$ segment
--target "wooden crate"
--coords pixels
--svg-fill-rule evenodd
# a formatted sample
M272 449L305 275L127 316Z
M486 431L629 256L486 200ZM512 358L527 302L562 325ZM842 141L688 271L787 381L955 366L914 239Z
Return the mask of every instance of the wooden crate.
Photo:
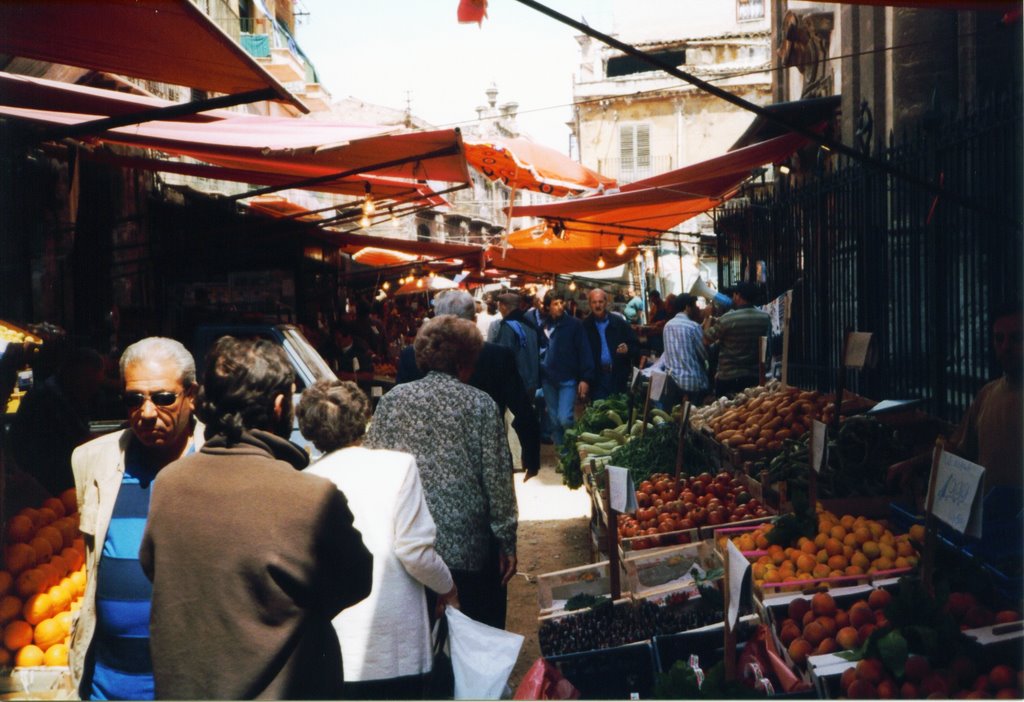
M597 596L611 596L610 563L606 560L599 562L539 575L537 579L538 593L538 603L541 617L546 617L552 614L563 612L566 601L575 595L582 594ZM623 595L628 595L627 580L620 564L620 582Z
M635 598L649 598L679 590L694 584L694 579L690 572L694 565L699 565L705 572L722 567L721 558L709 541L700 542L648 551L636 552L625 559L623 564L627 577L628 588Z

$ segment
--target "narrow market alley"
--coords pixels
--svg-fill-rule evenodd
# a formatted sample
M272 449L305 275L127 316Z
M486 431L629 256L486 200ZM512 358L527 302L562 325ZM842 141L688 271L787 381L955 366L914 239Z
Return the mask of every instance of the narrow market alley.
M542 468L538 476L524 483L522 473L515 473L515 486L519 508L518 557L518 573L508 587L508 610L505 628L526 637L517 662L510 677L509 685L514 691L526 672L539 656L537 575L590 563L589 517L590 513L589 497L585 489L571 490L562 484L562 476L555 471L556 461L554 447L545 444L542 448Z

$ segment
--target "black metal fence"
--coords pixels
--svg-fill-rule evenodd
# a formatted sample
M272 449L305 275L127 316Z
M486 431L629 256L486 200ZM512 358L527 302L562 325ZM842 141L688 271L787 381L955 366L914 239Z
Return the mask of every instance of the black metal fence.
M1004 302L1020 301L1022 269L1022 148L1020 98L986 104L968 116L893 137L878 155L904 170L930 180L976 204L976 208L952 203L908 182L842 159L796 188L777 182L773 193L752 194L742 205L722 207L717 213L723 254L740 260L739 270L753 270L753 262L766 261L769 298L793 288L789 375L791 384L832 390L846 330L872 331L878 361L874 367L847 374L846 387L872 398L921 398L927 411L952 421L958 418L983 383L999 374L990 350L990 309Z

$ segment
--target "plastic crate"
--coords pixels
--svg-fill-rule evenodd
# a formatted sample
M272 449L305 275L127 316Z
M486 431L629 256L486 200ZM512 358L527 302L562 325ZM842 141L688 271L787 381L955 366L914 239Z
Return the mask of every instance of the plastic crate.
M650 699L653 694L655 675L655 661L654 650L650 642L645 641L612 648L557 656L547 658L580 693L580 699Z

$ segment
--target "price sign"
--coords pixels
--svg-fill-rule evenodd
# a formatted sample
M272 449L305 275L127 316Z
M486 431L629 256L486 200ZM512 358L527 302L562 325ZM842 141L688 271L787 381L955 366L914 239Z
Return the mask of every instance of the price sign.
M740 605L744 591L745 583L749 589L749 576L751 564L743 554L734 544L731 539L727 539L729 578L729 603L727 615L730 628L734 628L738 619Z
M980 487L986 470L981 466L948 452L942 451L936 469L931 479L935 481L934 487L930 486L929 491L934 490L933 514L951 527L970 536L981 537L982 509L982 493Z
M631 379L630 384L631 389L635 389L638 379L641 375L641 372L639 368L634 366L632 369L632 375Z
M767 357L768 340L768 336L759 336L759 356L760 362L765 362Z
M609 501L612 509L621 513L634 513L638 508L634 484L629 470L623 467L607 466L609 478Z
M650 397L656 400L661 398L665 385L667 374L662 371L651 371L650 380Z
M378 398L382 397L383 393L383 388L379 386L371 386L371 398Z
M848 335L844 362L844 366L848 368L858 369L862 369L866 362L872 334L867 332L852 332Z
M812 425L810 443L810 454L811 466L815 472L820 474L822 466L827 462L827 425L817 420L812 420Z

